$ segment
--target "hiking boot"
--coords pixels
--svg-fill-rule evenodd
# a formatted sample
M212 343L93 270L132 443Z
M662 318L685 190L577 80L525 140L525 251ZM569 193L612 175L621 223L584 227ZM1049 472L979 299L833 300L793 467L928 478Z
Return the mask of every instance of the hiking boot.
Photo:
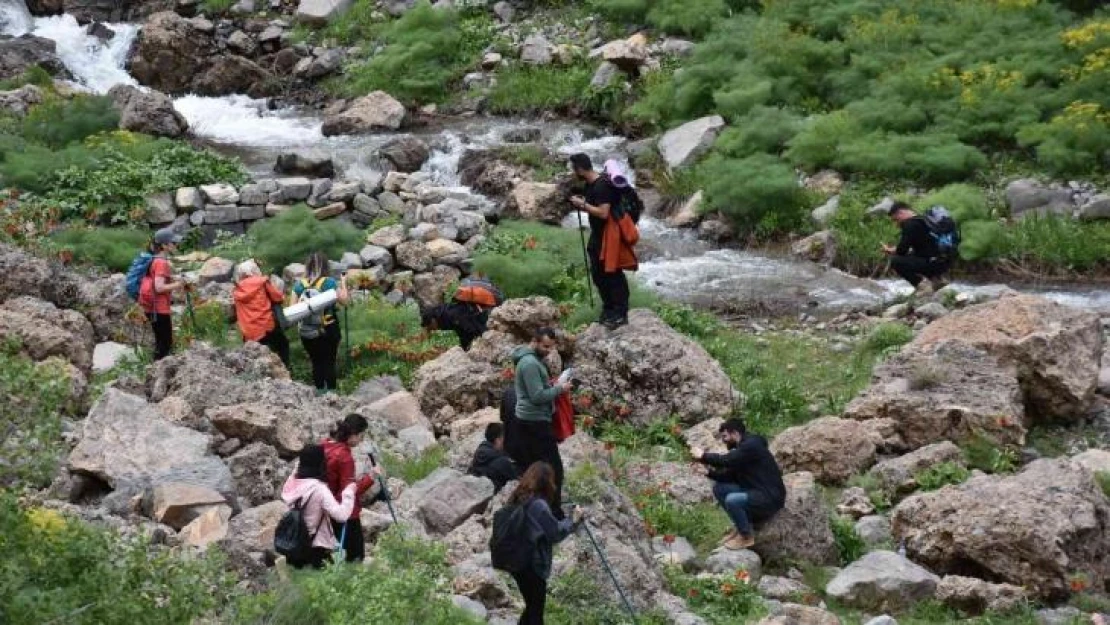
M755 545L755 541L754 536L744 536L738 533L737 535L724 543L724 547L729 550L738 550L747 549Z
M942 277L937 277L929 280L934 291L935 292L939 291L943 289L949 285L948 281Z
M627 318L612 318L606 320L602 322L603 326L610 330L614 330L620 327L628 324Z
M735 529L730 529L726 534L719 542L718 544L723 545L728 542L738 537L740 533Z
M931 295L934 291L931 281L927 280L922 280L915 289L914 294L916 296L923 297Z

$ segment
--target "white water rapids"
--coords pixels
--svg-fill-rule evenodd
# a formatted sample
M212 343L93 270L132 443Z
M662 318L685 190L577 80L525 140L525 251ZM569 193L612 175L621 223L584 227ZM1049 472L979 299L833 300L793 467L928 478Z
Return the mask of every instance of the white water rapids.
M898 280L870 281L806 263L743 250L713 249L690 232L668 228L661 222L648 218L641 223L646 261L641 264L640 279L649 287L667 296L697 304L719 305L783 301L825 310L879 306L909 288ZM265 101L238 95L217 98L188 95L175 99L175 106L189 122L192 134L211 142L221 151L239 156L255 175L269 175L278 153L293 150L308 155L331 157L344 175L355 180L370 176L377 166L372 154L397 134L325 138L321 133L322 121L317 113L290 108L271 110ZM0 0L0 35L19 36L27 33L56 41L57 53L80 89L103 94L116 84L137 84L125 69L129 51L140 28L133 24L107 24L117 34L105 43L90 35L71 15L32 18L22 0ZM563 156L582 151L599 163L610 157L624 161L624 138L612 136L586 136L576 124L477 118L420 134L432 147L431 157L422 169L438 184L457 188L459 163L466 150L501 146L506 131L523 126L540 127L543 145ZM1110 291L1078 288L1057 290L1022 287L1024 291L1037 292L1065 304L1110 313ZM1002 288L996 285L956 285L961 290L974 291Z

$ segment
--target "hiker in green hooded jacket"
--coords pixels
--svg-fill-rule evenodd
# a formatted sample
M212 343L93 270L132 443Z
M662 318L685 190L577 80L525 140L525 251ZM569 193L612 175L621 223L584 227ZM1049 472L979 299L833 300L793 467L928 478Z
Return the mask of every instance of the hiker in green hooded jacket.
M551 465L555 472L556 492L551 508L557 518L562 519L561 496L564 474L563 466L553 428L554 401L563 393L571 392L571 382L553 386L550 381L550 375L543 360L556 346L556 332L550 328L544 327L536 330L530 344L516 348L511 354L515 367L514 386L516 396L514 438L512 448L515 461L523 471L536 462L543 461Z

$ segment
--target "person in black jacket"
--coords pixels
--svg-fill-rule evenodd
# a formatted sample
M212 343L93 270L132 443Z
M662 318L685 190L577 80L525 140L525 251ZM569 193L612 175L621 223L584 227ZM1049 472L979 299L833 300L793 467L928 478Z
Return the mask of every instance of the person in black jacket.
M474 341L486 332L490 309L484 309L473 304L458 302L450 302L425 309L421 309L421 326L430 331L442 330L455 332L464 351L468 351Z
M923 295L946 286L943 277L950 269L952 259L940 254L937 244L926 222L908 204L899 201L893 203L889 211L890 218L900 227L901 235L897 247L884 244L882 248L883 252L890 257L891 268L900 276L915 287L918 294Z
M485 431L485 440L478 446L468 471L469 475L489 478L495 486L495 493L500 491L506 483L518 478L519 472L513 462L504 451L504 428L501 423L489 423Z
M769 449L767 440L761 436L747 433L744 423L738 419L730 419L719 427L720 437L729 449L725 454L707 453L697 447L692 450L693 458L711 467L707 477L714 481L713 490L714 496L733 522L734 528L723 540L723 546L732 550L749 548L755 544L753 523L768 520L784 507L786 494L781 471Z

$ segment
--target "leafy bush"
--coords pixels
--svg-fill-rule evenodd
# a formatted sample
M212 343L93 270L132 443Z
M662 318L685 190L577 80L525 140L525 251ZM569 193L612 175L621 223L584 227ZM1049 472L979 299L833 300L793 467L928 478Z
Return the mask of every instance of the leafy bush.
M875 327L868 335L863 344L862 349L873 354L883 354L893 352L913 339L913 330L902 323L888 322Z
M1017 450L1009 447L1001 447L985 436L975 436L961 444L964 457L969 467L990 473L1011 473L1018 468L1019 456Z
M221 563L215 556L200 555L185 559L168 550L152 548L146 536L126 539L112 531L67 518L51 510L40 508L22 509L12 494L0 490L0 526L4 527L4 540L0 541L0 555L7 564L0 571L0 621L15 624L46 623L50 622L77 625L134 625L193 622L223 606L234 590L234 581L220 571Z
M351 351L348 355L350 367L340 382L340 392L353 392L362 381L382 375L397 375L408 385L420 365L435 358L458 342L455 334L451 332L426 333L421 326L419 311L415 305L397 306L378 296L357 300L343 310L342 315Z
M850 518L836 514L832 514L830 519L830 523L833 533L841 565L846 566L862 557L867 551L867 546L856 530L854 521Z
M212 15L221 15L225 13L235 4L235 0L203 0L202 5L202 10L206 13Z
M545 295L560 301L580 302L587 300L587 289L591 287L582 256L579 234L572 230L524 222L502 222L494 233L478 251L474 259L474 271L490 278L511 298Z
M228 616L230 622L241 624L298 625L304 623L335 625L351 623L395 623L441 625L477 625L478 621L469 613L455 606L450 599L449 576L443 546L405 537L400 531L389 531L382 535L365 566L334 564L321 571L306 571L295 574L290 581L281 583L266 593L240 601Z
M990 219L990 213L986 197L982 190L969 184L952 184L941 188L927 195L916 203L922 212L929 207L936 205L942 205L949 209L960 224L966 224L975 220Z
M730 217L744 231L754 230L763 234L779 234L802 228L807 222L807 194L798 186L795 173L790 166L776 157L765 154L754 154L745 158L735 159L712 155L699 166L699 176L704 184L706 210L720 210Z
M970 478L970 473L962 464L949 461L932 466L915 474L914 479L919 489L923 491L933 491L947 485L960 484Z
M53 77L44 69L38 65L30 65L23 73L18 76L0 81L0 91L14 90L27 85L33 85L44 88L52 88L53 84Z
M386 47L379 53L372 53L373 45L367 45L367 60L349 65L342 80L331 83L345 96L360 96L376 90L383 90L408 104L443 101L447 97L450 87L458 81L469 65L492 39L492 21L487 14L464 18L454 8L433 8L427 0L421 0L400 18L381 27L376 41Z
M115 129L119 122L119 114L115 109L111 99L105 96L89 96L81 95L70 99L52 98L37 106L32 107L22 122L22 135L27 141L56 150L95 134Z
M534 113L547 111L570 112L581 107L589 91L593 70L584 64L566 68L551 66L535 67L519 64L499 72L496 85L491 89L487 99L487 107L491 112L499 114Z
M257 258L267 270L280 273L287 265L303 261L310 254L316 251L322 251L330 258L338 258L345 252L359 249L364 240L364 235L350 224L335 220L318 220L307 207L297 206L285 211L273 218L256 222L250 229L250 234L257 242L254 249Z
M0 413L4 427L4 436L0 445L0 482L10 488L31 487L45 487L53 477L59 460L66 448L62 440L62 417L69 408L72 383L65 362L53 358L37 364L21 354L19 343L5 342L0 345Z
M408 484L413 484L422 480L439 468L443 462L446 455L446 449L439 445L435 445L424 450L420 455L415 458L408 459L386 454L382 460L388 474L402 479Z
M52 238L53 243L62 249L71 250L75 261L80 263L96 265L117 272L125 272L133 259L149 241L150 233L139 230L120 228L92 228L72 227L55 234Z
M684 574L674 569L669 569L666 573L669 586L675 594L684 598L693 611L715 625L721 625L752 620L760 615L764 609L763 603L755 585L746 572L738 572L732 578L711 576L705 577Z

